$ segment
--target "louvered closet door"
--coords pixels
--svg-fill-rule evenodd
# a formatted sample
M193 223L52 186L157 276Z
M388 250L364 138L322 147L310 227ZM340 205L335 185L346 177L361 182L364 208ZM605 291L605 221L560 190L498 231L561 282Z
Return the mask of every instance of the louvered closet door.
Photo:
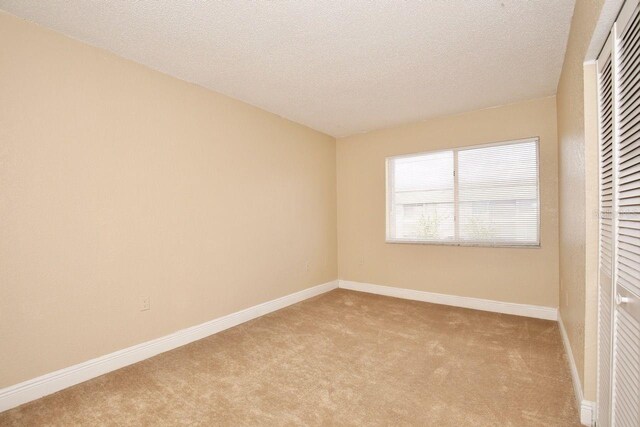
M600 268L598 299L598 356L599 360L598 383L598 424L602 426L608 426L610 422L611 404L611 367L612 333L613 270L613 255L614 251L613 224L613 164L613 134L614 130L613 115L613 75L611 51L611 40L609 40L598 61L599 116L600 128L600 252L599 260Z
M633 0L624 7L614 30L617 37L616 60L616 104L618 128L617 133L617 194L619 215L618 220L614 321L613 336L613 388L612 399L613 425L617 427L640 427L640 421L640 20L638 0Z

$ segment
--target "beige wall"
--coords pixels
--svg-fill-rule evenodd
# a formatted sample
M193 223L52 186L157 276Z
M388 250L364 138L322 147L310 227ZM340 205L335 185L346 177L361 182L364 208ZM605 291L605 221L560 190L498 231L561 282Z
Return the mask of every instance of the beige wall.
M0 388L193 325L336 278L336 184L334 139L237 101L162 74L0 12ZM151 311L139 311L139 296L151 296Z
M595 400L595 366L593 361L595 348L593 325L593 279L593 248L589 249L589 264L587 264L587 230L593 234L593 221L587 221L587 199L593 203L593 193L587 198L588 191L594 191L593 170L591 170L590 187L585 186L586 171L584 158L593 158L593 147L589 148L585 145L585 126L593 126L593 117L585 123L585 91L592 93L585 85L583 62L604 0L580 0L576 2L563 68L557 94L559 159L560 216L560 311L571 345L572 351L584 390L586 399ZM590 278L590 291L587 290L587 274ZM594 110L592 105L589 109L591 116ZM585 357L585 348L589 349L589 354ZM589 374L585 379L585 368ZM590 320L585 322L587 315ZM586 331L586 326L592 330Z
M339 275L341 279L433 292L511 302L556 307L558 303L558 222L556 97L549 97L531 101L441 118L340 139L337 145ZM522 138L531 136L540 136L541 158L540 174L541 184L541 248L491 248L398 244L385 243L385 157L394 155Z

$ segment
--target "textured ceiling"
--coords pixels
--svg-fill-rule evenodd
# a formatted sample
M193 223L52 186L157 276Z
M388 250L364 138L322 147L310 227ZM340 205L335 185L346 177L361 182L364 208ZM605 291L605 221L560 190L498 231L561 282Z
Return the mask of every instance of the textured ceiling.
M212 1L138 0L0 0L1 9L166 73L220 92L334 136L342 136L447 114L471 110L555 94L562 64L575 0L387 0Z

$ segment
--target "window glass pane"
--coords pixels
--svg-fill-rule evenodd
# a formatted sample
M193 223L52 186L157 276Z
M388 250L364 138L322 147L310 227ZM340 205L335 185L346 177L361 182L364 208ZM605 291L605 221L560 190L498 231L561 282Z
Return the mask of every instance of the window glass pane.
M447 151L392 159L391 169L393 174L392 180L393 184L391 199L393 211L391 229L391 237L397 239L431 241L454 239L454 211L453 152Z

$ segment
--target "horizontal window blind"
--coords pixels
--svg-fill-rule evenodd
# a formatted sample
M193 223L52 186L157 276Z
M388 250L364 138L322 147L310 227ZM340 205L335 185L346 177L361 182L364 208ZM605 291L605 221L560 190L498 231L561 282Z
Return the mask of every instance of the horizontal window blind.
M539 245L538 147L538 139L533 138L505 143L387 158L387 241L403 242L514 246Z
M520 244L537 244L538 236L538 187L536 141L521 143L458 151L458 181L459 237L461 241L475 242Z

